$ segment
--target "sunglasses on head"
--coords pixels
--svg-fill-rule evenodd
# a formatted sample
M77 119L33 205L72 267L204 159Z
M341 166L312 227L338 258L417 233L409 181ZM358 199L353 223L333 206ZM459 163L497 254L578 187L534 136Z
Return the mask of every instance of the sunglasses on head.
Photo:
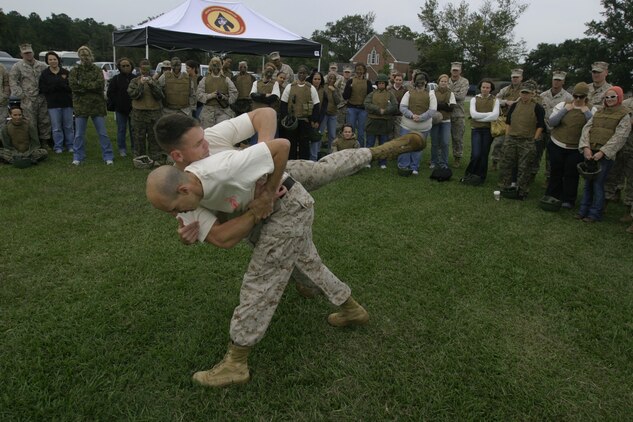
M617 95L613 95L609 96L605 96L604 98L607 99L617 99Z

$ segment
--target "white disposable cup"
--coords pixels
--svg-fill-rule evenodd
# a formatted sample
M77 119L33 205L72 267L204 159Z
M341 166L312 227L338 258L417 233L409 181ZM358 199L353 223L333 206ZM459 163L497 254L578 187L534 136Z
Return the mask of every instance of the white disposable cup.
M501 192L497 190L493 192L494 198L494 199L498 201L500 200L500 196Z

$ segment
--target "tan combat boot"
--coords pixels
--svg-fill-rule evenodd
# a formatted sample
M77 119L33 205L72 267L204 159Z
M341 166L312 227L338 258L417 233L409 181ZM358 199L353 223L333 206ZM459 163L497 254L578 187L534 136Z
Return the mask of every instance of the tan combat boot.
M251 347L247 346L240 346L230 343L227 352L222 361L209 370L196 372L193 376L194 382L203 386L214 387L222 387L234 384L244 384L250 380L250 375L247 363L247 358L250 351Z
M426 141L420 134L413 132L394 139L379 146L370 148L372 155L372 160L387 159L396 159L400 154L423 150L426 146Z
M346 302L341 305L341 311L339 312L330 314L327 320L330 325L338 327L343 327L353 325L365 325L369 320L369 316L366 310L360 305L350 296Z

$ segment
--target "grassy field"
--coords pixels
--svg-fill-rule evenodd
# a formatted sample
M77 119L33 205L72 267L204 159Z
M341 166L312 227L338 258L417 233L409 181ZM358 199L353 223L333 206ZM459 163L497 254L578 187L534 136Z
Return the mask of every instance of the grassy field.
M539 176L527 201L493 200L496 172L481 188L465 187L456 182L464 171L459 169L451 183L431 182L426 166L419 177L398 178L393 162L385 172L375 167L313 193L316 201L315 241L326 264L353 288L353 294L371 313L368 327L334 330L324 319L333 308L322 298L307 300L288 287L266 336L250 356L252 382L243 386L217 390L202 389L191 384L192 372L215 365L227 348L229 322L250 252L244 244L226 252L207 245L183 246L176 237L174 219L151 208L144 195L145 171L133 170L130 159L117 159L113 168L103 165L92 130L87 164L74 168L69 154L52 156L46 163L24 170L0 165L2 239L0 249L0 421L69 420L197 421L206 420L505 420L630 420L633 409L633 294L632 237L617 220L626 211L620 203L610 207L603 223L587 224L574 220L571 212L547 213L537 208L544 180Z

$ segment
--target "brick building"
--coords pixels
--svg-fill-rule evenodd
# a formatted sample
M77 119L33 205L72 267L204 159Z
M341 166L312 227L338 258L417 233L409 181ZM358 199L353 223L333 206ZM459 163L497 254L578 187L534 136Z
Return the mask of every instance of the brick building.
M411 63L415 63L418 58L418 51L414 42L383 35L374 35L369 40L349 61L353 63L361 62L367 65L369 80L374 81L379 73L384 72L385 65L388 65L389 73L394 69L402 73L407 80L410 79Z

